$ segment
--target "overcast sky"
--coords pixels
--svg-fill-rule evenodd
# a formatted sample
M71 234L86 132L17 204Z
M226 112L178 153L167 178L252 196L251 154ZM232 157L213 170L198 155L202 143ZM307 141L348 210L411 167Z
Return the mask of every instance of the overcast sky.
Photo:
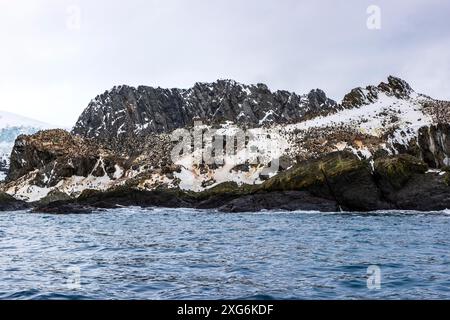
M323 88L331 98L339 100L353 87L378 83L391 74L404 78L418 91L442 99L450 99L450 1L432 0L379 1L351 0L125 0L0 0L0 110L9 111L58 125L71 126L92 98L115 85L122 84L188 88L196 82L214 81L220 78L230 78L245 83L266 83L272 90L283 89L303 93L315 88ZM367 24L369 5L377 5L381 10L381 29L368 29Z

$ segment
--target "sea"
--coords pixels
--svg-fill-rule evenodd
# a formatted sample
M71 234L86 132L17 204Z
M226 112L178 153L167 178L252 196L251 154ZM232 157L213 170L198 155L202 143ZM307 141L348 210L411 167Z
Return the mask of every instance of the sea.
M152 208L145 209L132 207L81 214L53 215L32 213L25 211L0 213L0 299L53 299L57 300L100 299L164 300L169 299L245 299L250 300L291 299L300 300L323 299L450 299L450 212L408 212L396 211L365 213L268 212L228 213L206 210Z

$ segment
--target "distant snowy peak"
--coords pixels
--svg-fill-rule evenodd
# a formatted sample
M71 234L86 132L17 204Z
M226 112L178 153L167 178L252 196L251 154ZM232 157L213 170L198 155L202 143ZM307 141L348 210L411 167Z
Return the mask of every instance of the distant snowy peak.
M10 152L9 144L13 144L18 135L23 134L32 134L40 130L43 130L55 128L55 126L39 121L26 117L4 111L0 111L0 152L3 154Z
M49 124L29 118L12 113L4 111L0 111L0 129L4 128L21 127L28 127L44 129L52 128L53 126Z

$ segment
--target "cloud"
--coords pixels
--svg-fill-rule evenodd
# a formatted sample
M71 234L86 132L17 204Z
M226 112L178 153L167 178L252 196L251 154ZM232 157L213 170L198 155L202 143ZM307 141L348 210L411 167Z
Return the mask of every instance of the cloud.
M285 89L302 93L317 87L324 89L332 98L339 99L354 86L377 84L391 74L401 76L411 83L416 90L444 99L450 99L449 80L449 50L445 45L450 37L447 15L450 9L450 4L435 0L427 1L365 1L357 0L345 1L327 0L321 1L275 0L189 0L130 0L126 2L115 0L62 0L10 1L0 0L0 39L2 46L0 53L0 109L20 113L48 122L71 125L93 97L117 84L148 85L167 87L188 87L197 81L213 81L219 78L231 78L246 83L266 82L272 89ZM366 25L368 5L377 4L381 10L381 30L368 30ZM79 28L69 28L74 11L67 9L72 6L79 7Z

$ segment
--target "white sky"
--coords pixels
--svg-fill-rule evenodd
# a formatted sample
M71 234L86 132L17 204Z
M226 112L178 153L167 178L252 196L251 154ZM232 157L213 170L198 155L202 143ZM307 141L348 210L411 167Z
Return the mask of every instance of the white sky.
M188 88L198 81L214 81L220 78L230 78L245 83L265 82L272 90L283 89L303 93L315 88L322 88L332 98L339 100L353 87L380 83L390 74L402 77L417 91L442 99L450 99L450 1L430 0L379 1L351 0L121 0L0 0L0 110L9 111L50 123L71 127L92 98L118 84ZM367 17L366 8L374 3L381 8L381 30L369 30L366 25ZM75 16L77 9L81 13L78 27Z

